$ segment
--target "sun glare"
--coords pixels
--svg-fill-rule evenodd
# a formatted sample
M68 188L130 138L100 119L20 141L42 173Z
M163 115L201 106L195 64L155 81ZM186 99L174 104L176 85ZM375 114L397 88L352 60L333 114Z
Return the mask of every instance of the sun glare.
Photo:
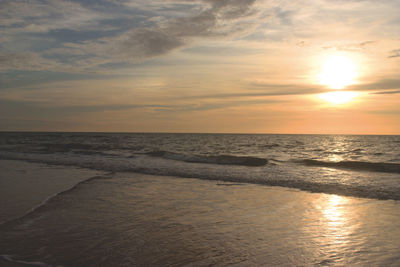
M336 54L338 55L333 55L326 59L323 64L322 69L319 75L319 79L320 83L328 86L333 89L342 89L349 85L353 84L357 75L356 67L354 63L350 58L343 55Z
M353 100L358 94L355 92L343 91L339 91L341 92L330 92L319 95L319 98L328 102L332 104L338 105L347 103Z

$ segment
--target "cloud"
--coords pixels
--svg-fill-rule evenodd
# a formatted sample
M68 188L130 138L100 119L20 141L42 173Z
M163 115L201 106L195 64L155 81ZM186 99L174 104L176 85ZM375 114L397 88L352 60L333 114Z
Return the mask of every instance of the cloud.
M189 43L198 38L212 38L232 36L246 30L251 27L251 23L245 20L256 13L254 8L255 0L240 0L162 1L102 1L96 6L92 6L81 3L59 0L45 1L7 1L0 4L2 21L0 50L4 63L1 69L21 69L34 70L50 69L54 70L54 66L78 69L82 71L92 70L105 63L128 62L134 63L154 57L164 55ZM60 38L59 31L64 31L63 36L82 36L81 32L88 32L84 35L92 37L85 40L67 41ZM34 42L37 47L50 47L43 51L38 51L34 54ZM117 5L126 5L130 10L123 10ZM101 34L101 30L109 31L109 35ZM176 13L171 13L171 9L177 9ZM32 43L32 36L36 36L36 40ZM21 64L25 57L27 64ZM49 64L51 60L56 64ZM131 23L128 27L125 23ZM125 22L121 17L126 18ZM13 52L5 55L9 51Z
M27 114L35 116L47 116L47 114L51 114L52 116L71 115L90 113L95 113L109 111L123 111L134 110L151 111L157 113L173 113L192 112L222 109L232 107L259 105L266 105L271 104L281 103L285 102L281 100L259 99L240 99L230 100L228 101L220 99L219 101L195 103L189 103L185 102L173 104L153 104L149 103L135 104L98 104L76 105L68 105L64 103L53 103L11 100L4 99L0 99L0 114L26 115Z
M261 90L264 94L273 95L301 95L314 94L324 92L327 90L323 86L319 85L307 85L285 84L276 84L272 83L254 82L250 82L247 87L252 89L254 91L260 92Z
M123 58L132 60L139 59L146 57L151 57L161 55L166 53L174 49L183 45L183 41L175 36L161 30L157 29L134 29L128 33L123 35L118 39L113 41L115 41L117 45L113 50Z
M132 30L112 40L117 45L115 50L125 56L131 59L140 59L144 57L150 57L164 54L174 49L182 46L187 42L189 38L219 36L226 36L236 32L240 29L233 23L227 27L221 21L230 21L251 15L250 9L255 0L223 0L217 1L205 0L203 1L211 3L211 7L193 16L177 18L172 19L156 27L148 28L141 28Z
M391 90L390 91L376 92L373 94L400 94L400 90L393 90L395 91Z
M251 7L255 2L255 0L218 0L204 0L203 2L211 4L211 6L205 9L198 14L185 17L172 18L153 27L149 28L140 28L131 30L113 38L103 39L108 44L113 43L113 52L122 59L127 60L143 59L143 58L156 56L168 53L174 49L184 46L189 40L198 37L207 37L228 36L241 30L238 19L252 15Z
M256 99L262 97L279 96L302 95L316 94L326 92L321 86L303 86L275 84L250 83L245 87L253 90L249 91L250 90L241 90L240 92L228 93L197 94L182 96L179 98L188 99L246 99Z
M212 8L211 11L215 11L214 12L219 14L223 19L237 19L241 17L245 17L248 16L253 13L252 9L251 8L256 1L254 0L203 0L212 4Z
M324 46L323 49L332 49L340 51L346 51L353 52L362 51L368 49L369 45L370 46L377 42L375 41L362 41L364 42L354 43L343 44L331 46Z
M6 0L0 4L0 16L2 20L3 31L7 33L21 33L26 32L30 33L47 32L53 29L73 29L80 30L89 25L95 25L98 20L103 19L106 15L84 7L78 3L70 1L54 0L50 0L40 1L36 0L28 1L15 0L9 1Z
M392 50L390 53L390 56L387 58L395 58L400 57L400 49L394 49L396 50Z
M53 62L45 59L36 53L29 52L21 53L14 53L0 52L0 71L3 70L41 70L51 68L57 66Z
M393 90L400 89L400 79L383 79L378 81L370 83L354 85L349 87L350 90L367 91L374 91L372 90L378 91Z

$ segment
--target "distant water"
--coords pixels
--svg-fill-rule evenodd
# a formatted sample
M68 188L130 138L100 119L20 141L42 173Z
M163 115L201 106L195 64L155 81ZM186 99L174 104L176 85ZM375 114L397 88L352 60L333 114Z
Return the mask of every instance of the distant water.
M400 200L400 136L314 135L257 135L235 134L195 134L127 133L0 133L0 159L12 159L51 164L82 167L92 169L116 172L133 172L150 174L261 184L294 188L315 192L322 192L369 198Z

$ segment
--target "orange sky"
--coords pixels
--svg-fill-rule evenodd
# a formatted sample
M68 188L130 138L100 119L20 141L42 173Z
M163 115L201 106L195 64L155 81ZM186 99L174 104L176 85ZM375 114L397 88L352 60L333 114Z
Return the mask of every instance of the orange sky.
M297 1L212 0L114 1L101 1L96 7L83 1L57 1L4 1L0 10L2 25L0 29L0 130L49 131L89 131L287 133L386 134L400 134L400 1L374 1L314 0L301 3Z

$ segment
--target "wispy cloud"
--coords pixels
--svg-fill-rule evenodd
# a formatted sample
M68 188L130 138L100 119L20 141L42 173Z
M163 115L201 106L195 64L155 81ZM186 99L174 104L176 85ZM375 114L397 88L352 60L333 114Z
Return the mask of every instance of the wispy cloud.
M400 49L394 49L396 50L392 50L390 53L389 58L395 58L400 57Z
M369 83L362 84L358 84L350 87L351 90L366 91L385 91L389 90L400 89L400 79L390 78L386 78L388 79L384 79Z
M82 121L85 114L88 123L100 113L108 113L108 123L113 123L115 117L126 121L132 118L151 127L157 123L168 126L173 121L185 117L188 122L192 122L191 115L195 114L206 123L217 114L229 112L219 118L241 116L244 121L253 113L259 119L271 114L277 124L282 123L278 115L298 116L297 111L306 110L317 94L329 91L328 87L319 84L318 77L324 58L337 53L349 56L355 63L359 72L358 83L344 89L370 93L365 95L367 99L395 101L400 89L398 75L400 51L398 38L400 2L387 0L313 0L307 1L275 0L31 0L0 0L0 104L8 124L17 126L4 113L17 114L21 126L25 121L24 114L32 113L31 120L41 124L48 113L55 118L47 125L58 125L57 120ZM198 115L208 113L208 118Z
M400 90L388 90L390 91L375 92L374 94L400 94Z
M332 49L340 51L350 51L350 52L366 50L367 49L371 46L377 42L375 41L362 41L364 42L356 43L342 44L334 46L326 46L322 48L325 49Z
M101 9L92 9L77 3L57 0L55 1L33 1L29 2L21 1L12 2L8 1L2 4L2 16L4 16L4 26L2 32L4 41L3 50L3 58L15 56L15 59L5 61L1 69L21 69L25 66L19 63L23 57L27 58L26 69L54 69L54 64L48 64L49 61L54 61L59 66L78 68L82 70L97 67L102 64L116 62L136 62L149 58L166 54L173 50L181 47L198 37L208 38L225 37L246 30L249 26L243 19L252 15L256 12L252 7L256 0L246 0L240 1L232 0L216 1L206 0L194 2L197 6L197 13L187 16L182 12L181 17L165 17L161 19L151 20L158 17L156 12L150 8L146 13L139 6L140 2L124 1L112 1L108 4L124 4L132 7L133 16L137 18L137 22L130 27L113 22L119 21L118 14L111 13L102 13ZM45 45L50 48L41 52L31 48L16 49L13 43L25 38L30 38L27 34L42 34L47 32L50 39ZM75 31L87 31L86 36L92 36L91 40L84 40L77 42L59 42L53 39L57 37L55 30L70 30L70 36ZM178 4L188 4L188 1L163 1L163 5L156 6L161 9ZM98 31L108 25L121 30L110 30L109 36L103 36ZM84 55L85 59L79 58L66 62L63 58L76 55ZM151 3L149 7L155 7L157 3ZM116 6L109 6L112 11ZM94 27L97 23L102 27ZM95 30L95 34L89 33Z
M0 71L3 70L39 70L50 69L58 67L60 65L53 61L45 59L36 53L30 52L12 53L14 52L0 52Z
M35 0L29 1L14 0L12 1L7 0L0 3L0 15L2 19L2 32L7 34L30 33L41 33L56 29L70 29L81 30L87 27L96 25L99 20L103 19L106 15L84 7L80 4L75 2L58 0L44 1Z

